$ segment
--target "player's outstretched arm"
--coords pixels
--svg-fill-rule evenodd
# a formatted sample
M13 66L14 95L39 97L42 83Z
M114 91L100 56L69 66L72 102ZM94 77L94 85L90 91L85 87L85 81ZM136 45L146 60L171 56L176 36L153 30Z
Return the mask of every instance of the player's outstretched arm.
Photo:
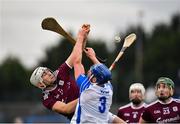
M74 66L73 61L74 63L74 60L78 57L78 54L81 54L86 44L86 40L89 32L90 30L90 25L88 24L83 24L81 29L79 31L77 37L77 41L70 55L66 61L66 63L72 67ZM80 58L81 56L81 55L79 56Z
M76 80L80 74L84 74L85 73L84 66L82 64L82 55L84 47L84 45L87 39L87 36L90 30L90 25L86 24L84 24L80 30L79 30L77 38L77 41L73 49L73 53L74 59L73 58L74 71L74 75Z

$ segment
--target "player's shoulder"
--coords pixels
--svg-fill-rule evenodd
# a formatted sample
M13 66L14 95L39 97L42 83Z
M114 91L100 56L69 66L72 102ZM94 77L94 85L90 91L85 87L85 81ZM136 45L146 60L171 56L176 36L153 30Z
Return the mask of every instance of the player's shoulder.
M57 70L59 70L59 72L62 72L66 70L67 71L71 70L73 68L66 62L63 63L59 66Z
M130 107L131 107L131 103L129 103L120 107L119 108L118 110L121 110L126 109Z
M155 105L160 101L157 100L153 102L145 105L145 108L149 108Z
M110 81L107 82L109 83L105 83L105 86L111 88L109 89L113 90L113 87Z
M174 98L172 98L172 102L173 101L177 103L180 103L180 99Z
M148 104L144 102L141 107L142 107L146 108Z

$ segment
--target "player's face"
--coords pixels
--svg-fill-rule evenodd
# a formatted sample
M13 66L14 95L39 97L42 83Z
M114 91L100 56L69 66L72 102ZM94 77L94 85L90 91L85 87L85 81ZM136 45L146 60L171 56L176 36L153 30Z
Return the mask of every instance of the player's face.
M90 79L91 83L96 83L96 78L94 77L92 77L92 73L91 70L88 70L87 75L89 78L92 78Z
M46 86L53 84L56 79L53 73L48 69L44 71L42 76L43 82Z
M131 90L131 91L129 95L130 99L131 100L133 104L137 105L141 103L143 100L143 95L140 89L135 89Z
M163 101L167 99L171 96L170 93L170 89L166 84L162 83L161 83L157 85L156 88L156 94L159 100Z
M89 77L91 77L91 73L92 74L90 70L88 70L87 75Z

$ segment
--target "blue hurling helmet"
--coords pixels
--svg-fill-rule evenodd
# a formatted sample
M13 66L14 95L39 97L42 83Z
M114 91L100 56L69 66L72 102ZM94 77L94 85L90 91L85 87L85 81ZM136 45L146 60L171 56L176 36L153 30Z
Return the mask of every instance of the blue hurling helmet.
M91 66L90 70L93 75L94 75L95 78L96 76L97 82L97 83L102 84L106 83L107 82L112 79L112 76L110 70L103 64L96 64L92 66Z

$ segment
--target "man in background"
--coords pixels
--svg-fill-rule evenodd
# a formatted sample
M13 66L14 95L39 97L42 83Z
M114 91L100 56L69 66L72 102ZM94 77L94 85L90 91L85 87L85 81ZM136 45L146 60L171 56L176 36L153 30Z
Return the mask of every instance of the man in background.
M138 123L141 115L145 108L146 103L145 105L144 101L145 93L145 89L143 85L144 84L138 83L134 83L130 86L129 91L129 98L131 102L130 103L119 108L118 111L117 116L119 117L128 123Z
M172 97L174 93L174 82L169 78L165 77L161 77L157 80L155 88L155 93L158 99L154 102L148 105L145 109L141 117L139 122L142 123L180 123L180 99L176 99L172 98Z

